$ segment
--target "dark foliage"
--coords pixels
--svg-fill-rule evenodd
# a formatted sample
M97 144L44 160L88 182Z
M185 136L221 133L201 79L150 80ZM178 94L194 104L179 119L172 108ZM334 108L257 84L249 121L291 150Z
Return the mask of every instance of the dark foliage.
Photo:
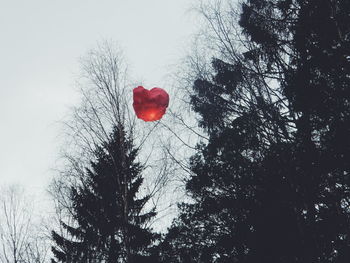
M66 231L69 237L64 237L53 230L52 237L55 243L52 249L55 258L51 262L70 262L74 263L81 262L147 262L150 258L150 249L157 235L144 225L155 215L154 209L148 213L144 213L144 207L150 196L138 198L138 193L143 180L141 174L143 167L135 161L138 151L133 147L132 142L126 139L123 130L116 128L113 133L111 140L107 142L96 150L95 154L96 160L91 162L91 167L86 169L85 177L79 187L71 187L71 199L73 204L72 211L75 226L70 226L61 221L61 225Z
M187 182L187 190L194 200L194 204L180 204L181 214L174 222L159 248L161 262L237 262L242 263L333 262L342 263L350 262L350 166L350 64L348 59L350 54L350 0L247 0L242 6L240 24L244 36L252 43L251 48L242 52L242 60L231 64L217 59L213 60L214 73L212 79L197 79L193 85L194 94L191 98L192 107L200 116L200 125L207 130L210 138L208 144L198 146L198 152L192 159L191 164L193 175ZM265 94L263 88L267 76L276 80L285 106ZM242 91L251 100L245 104L241 103ZM258 96L243 87L256 87ZM259 72L254 71L255 66L264 69Z

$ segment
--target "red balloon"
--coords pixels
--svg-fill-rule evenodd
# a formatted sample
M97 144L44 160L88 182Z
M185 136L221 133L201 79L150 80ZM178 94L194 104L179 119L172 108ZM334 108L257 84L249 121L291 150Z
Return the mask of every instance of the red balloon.
M133 106L136 114L138 118L147 121L153 121L160 120L165 113L169 103L169 97L168 93L164 90L160 88L152 88L150 91L141 86L137 86L139 87L133 89Z

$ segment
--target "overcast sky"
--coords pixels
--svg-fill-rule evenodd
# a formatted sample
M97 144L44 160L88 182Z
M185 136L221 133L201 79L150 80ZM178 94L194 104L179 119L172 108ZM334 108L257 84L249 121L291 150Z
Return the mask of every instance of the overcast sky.
M49 182L57 155L57 140L59 129L57 122L67 114L67 107L77 102L77 95L73 83L79 71L78 58L84 55L90 49L95 47L97 42L106 39L116 41L123 49L130 65L134 78L138 78L150 87L165 85L164 78L169 70L168 66L176 62L182 55L189 38L196 28L188 11L192 0L32 0L28 1L0 0L0 118L1 122L0 137L0 185L7 183L20 183L32 191L42 192Z

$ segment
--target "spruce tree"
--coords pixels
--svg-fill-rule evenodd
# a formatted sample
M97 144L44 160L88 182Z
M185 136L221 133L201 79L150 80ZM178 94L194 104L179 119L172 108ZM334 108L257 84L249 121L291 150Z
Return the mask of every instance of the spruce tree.
M350 213L349 209L350 193L349 169L350 151L349 143L350 127L350 65L349 61L350 41L350 2L345 0L336 1L300 0L248 0L242 4L240 24L246 42L245 49L236 53L237 61L227 62L217 58L213 60L213 74L211 78L196 80L193 87L195 92L191 101L192 107L200 116L200 124L209 134L209 143L198 146L198 153L192 158L191 165L193 174L187 183L187 190L196 203L182 206L182 211L165 238L160 251L163 262L280 262L350 262ZM267 80L274 80L272 88ZM177 251L181 251L180 257L175 257ZM183 243L188 245L185 251Z
M295 116L296 130L290 150L293 154L291 163L294 170L289 179L292 189L299 194L294 199L296 213L295 217L300 233L299 239L304 248L298 254L298 259L310 262L346 262L350 260L349 247L350 243L349 212L349 168L350 148L348 142L350 123L349 92L350 78L350 65L348 58L350 47L350 1L330 1L249 1L243 7L241 22L246 34L261 47L261 55L269 58L269 63L281 73L280 85L289 102L291 115ZM288 63L281 64L281 57L288 55ZM268 41L264 38L259 39L258 35L271 36Z
M143 167L136 160L138 149L134 147L132 141L126 138L123 127L115 127L110 140L97 148L95 152L95 159L91 161L91 166L86 168L85 178L83 178L81 186L71 188L72 212L75 224L70 226L61 221L61 225L67 232L70 238L64 237L53 230L52 237L55 243L52 249L55 258L51 262L106 262L110 263L123 262L150 262L150 250L157 235L153 233L147 224L155 215L155 209L145 213L145 205L149 199L149 195L141 197L139 191L143 181L142 173Z

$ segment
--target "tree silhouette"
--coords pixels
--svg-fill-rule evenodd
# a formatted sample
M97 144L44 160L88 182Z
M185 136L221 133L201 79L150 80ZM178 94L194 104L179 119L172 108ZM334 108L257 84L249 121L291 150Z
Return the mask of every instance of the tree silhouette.
M132 141L126 139L123 129L120 125L114 129L111 140L106 142L95 151L95 160L91 160L91 167L86 168L86 173L82 185L71 189L71 198L73 202L73 217L76 223L71 226L61 222L62 226L72 238L68 239L53 231L52 236L56 244L52 249L55 257L51 262L150 262L150 248L157 235L151 232L147 224L151 218L155 216L154 208L147 212L145 206L150 196L140 197L139 191L143 181L141 173L143 168L139 163L135 161L138 151L133 145Z
M348 60L350 47L350 1L249 0L243 3L239 21L242 32L238 39L244 48L229 51L233 59L215 58L212 63L213 74L207 78L201 77L194 82L191 104L200 117L199 125L208 131L209 143L198 146L198 152L191 160L192 175L187 182L187 190L194 200L194 204L180 206L181 211L159 248L163 262L348 262L350 258L349 170L350 96L350 64ZM218 6L213 17L206 15L219 36L225 29L222 20L214 18L220 13ZM219 45L224 44L229 34L223 34L223 38L218 37Z

